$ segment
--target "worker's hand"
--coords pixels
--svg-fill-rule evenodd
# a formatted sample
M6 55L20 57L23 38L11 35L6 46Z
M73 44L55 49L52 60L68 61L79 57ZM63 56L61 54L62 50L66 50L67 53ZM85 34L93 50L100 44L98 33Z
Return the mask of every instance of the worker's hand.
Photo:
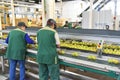
M60 48L60 44L55 45L58 47L56 48Z
M38 39L34 40L34 44L37 44L37 40Z
M34 40L34 44L37 44L36 40L35 42Z

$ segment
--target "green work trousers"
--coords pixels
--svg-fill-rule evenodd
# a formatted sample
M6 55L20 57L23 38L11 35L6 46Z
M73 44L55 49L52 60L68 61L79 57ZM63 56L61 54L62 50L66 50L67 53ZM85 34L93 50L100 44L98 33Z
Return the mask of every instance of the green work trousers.
M60 80L59 75L60 75L59 70L59 64L43 64L39 63L39 80L48 80L50 75L50 80Z

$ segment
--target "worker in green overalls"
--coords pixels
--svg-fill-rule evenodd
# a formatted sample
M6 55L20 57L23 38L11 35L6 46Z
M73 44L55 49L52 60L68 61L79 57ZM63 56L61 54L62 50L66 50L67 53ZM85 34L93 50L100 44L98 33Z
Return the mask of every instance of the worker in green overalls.
M72 23L67 21L65 21L65 25L62 27L71 29L72 27Z
M6 52L6 56L9 60L9 80L16 80L16 69L17 63L19 63L20 73L20 79L18 80L25 80L25 65L26 51L27 48L26 47L27 43L32 44L34 44L34 42L25 31L26 28L26 24L23 22L19 22L17 26L18 28L15 29L10 31L6 40L6 43L8 43L7 51Z
M60 42L58 34L54 28L56 27L56 22L52 19L48 19L46 27L43 28L38 31L37 33L38 49L37 57L37 61L39 64L39 76L40 80L48 80L50 75L50 80L60 80L59 77L59 65L58 58L57 49L55 48L60 47Z

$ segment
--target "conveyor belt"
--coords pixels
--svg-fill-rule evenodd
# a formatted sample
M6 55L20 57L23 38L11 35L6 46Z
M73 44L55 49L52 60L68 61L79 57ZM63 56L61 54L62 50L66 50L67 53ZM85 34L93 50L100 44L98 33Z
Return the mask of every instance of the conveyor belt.
M67 62L70 63L83 66L95 69L108 72L109 70L114 71L118 73L120 73L120 69L117 67L110 66L103 64L96 63L92 62L84 61L85 60L74 59L69 57L59 56L60 60L61 58L62 60Z
M108 66L110 65L101 64L93 62L86 61L78 59L76 59L64 56L60 55L59 54L59 58L63 60L63 61L67 61L68 63L77 64L75 65L80 65L93 68L96 69L104 71L110 71L108 70L114 71L118 73L120 73L120 69L118 67ZM34 54L37 54L37 51L28 49L27 51Z
M36 31L25 31L30 35L36 36ZM5 33L9 33L11 31L9 30L3 30L0 32Z
M81 34L77 33L69 33L63 32L59 32L59 34L60 38L69 39L75 39L79 40L77 39L82 40L88 40L95 41L104 40L106 42L116 43L119 44L120 42L120 36L106 35L92 34L83 34L79 33ZM36 32L38 31L30 31L26 30L26 32L30 35L36 36ZM8 33L11 31L9 30L2 30L3 33Z
M82 60L89 61L101 64L105 65L103 64L115 67L120 67L120 64L114 65L116 64L110 64L108 61L108 59L115 59L119 60L119 57L107 56L102 55L101 59L100 57L97 57L99 56L95 53L89 52L84 52L73 50L71 50L61 49L64 50L65 54L63 56L74 58ZM88 57L89 56L91 55L93 55L98 58L95 60L89 60ZM73 53L76 52L79 54L78 57L75 57L71 56L72 54Z
M80 35L69 34L59 33L60 35L59 34L60 38L65 39L70 39L75 40L73 39L80 40L88 40L95 41L104 40L106 42L115 43L119 44L120 42L120 36L108 36L102 35L104 36L100 35L91 35L79 34Z
M119 65L112 65L106 64L108 59L111 58L113 58L120 59L116 57L104 56L101 58L97 58L97 61L93 62L95 61L93 61L85 60L86 57L90 54L92 53L81 52L77 52L80 53L79 57L71 57L70 54L71 52L75 52L73 51L67 50L66 53L66 55L59 55L59 58L64 61L61 61L61 64L71 66L75 68L76 68L76 66L80 68L81 66L83 70L84 68L82 67L88 68L87 70L91 71L89 69L93 70L93 73L94 71L95 73L94 69L95 70L101 71L97 73L101 73L104 74L104 72L108 75L116 78L117 75L115 75L120 73ZM96 31L99 31L100 30L96 30L94 31L96 32L93 32L94 30L90 30L87 32L87 30L80 30L82 31L76 30L68 30L68 33L65 29L65 33L64 31L58 31L60 38L69 39L85 40L95 41L104 40L105 42L109 42L115 44L113 43L118 44L119 44L120 40L119 31L117 32L118 31L106 31L102 30L99 32ZM29 51L27 52L32 54L27 54L31 57L35 56L33 57L36 58L37 51L28 49L27 51ZM29 36L30 35L36 36L36 31L28 30L25 31L28 32ZM1 32L5 33L9 33L10 30L4 30ZM105 33L107 32L107 36L106 34L105 35L103 34ZM104 32L104 33L100 34L100 32ZM98 61L102 61L100 62L96 62ZM96 54L93 55L97 56ZM98 34L93 34L96 33ZM112 75L111 73L112 71ZM92 34L89 34L90 33ZM112 34L113 33L115 34Z

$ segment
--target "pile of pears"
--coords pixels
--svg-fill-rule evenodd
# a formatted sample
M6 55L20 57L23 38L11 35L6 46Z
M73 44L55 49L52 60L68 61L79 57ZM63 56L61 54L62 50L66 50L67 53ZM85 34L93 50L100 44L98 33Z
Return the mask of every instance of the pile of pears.
M4 34L1 35L3 36L0 36L0 39L6 39L8 35L9 34L4 33Z
M61 47L71 49L89 51L96 53L97 53L97 47L98 43L97 42L89 41L76 40L68 39L60 39L61 44L60 45ZM104 44L103 47L103 54L107 54L120 56L120 46L118 45L108 44ZM27 47L29 48L33 48L37 49L38 47L38 46L36 43L34 46L30 44L28 44ZM2 34L4 35L0 36L1 39L6 39L8 34L4 33ZM35 41L36 41L36 36L29 36Z
M98 43L96 42L89 41L75 40L66 39L62 39L60 40L61 44L61 47L69 49L81 50L95 52L93 53L97 53L97 47ZM107 54L120 56L120 46L118 45L108 44L104 44L103 47L103 54Z

